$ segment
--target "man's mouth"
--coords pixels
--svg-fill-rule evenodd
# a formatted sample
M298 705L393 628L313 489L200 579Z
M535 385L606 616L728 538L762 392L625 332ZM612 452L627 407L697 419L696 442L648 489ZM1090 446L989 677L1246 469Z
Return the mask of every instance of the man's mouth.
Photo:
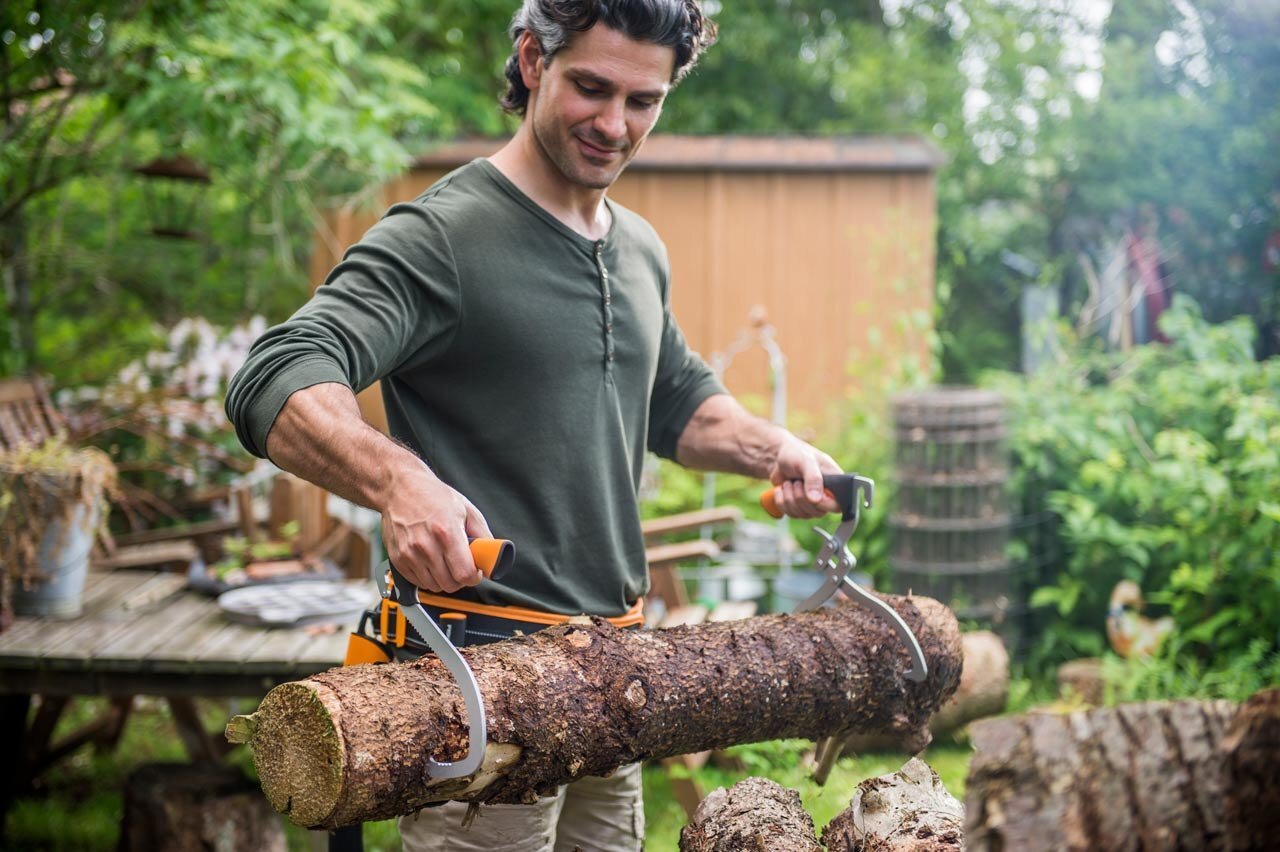
M612 159L621 154L622 149L617 147L602 146L591 142L581 137L575 137L579 143L583 151L587 156L595 159L608 160Z

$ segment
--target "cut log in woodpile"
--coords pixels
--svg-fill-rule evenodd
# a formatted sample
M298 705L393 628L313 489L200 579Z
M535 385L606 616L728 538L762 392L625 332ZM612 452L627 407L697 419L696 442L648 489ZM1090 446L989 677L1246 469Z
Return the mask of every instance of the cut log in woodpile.
M272 689L254 715L231 720L228 739L250 743L262 786L273 806L304 827L332 828L410 813L433 801L529 802L584 774L604 775L625 763L785 737L815 738L858 730L894 732L920 750L929 740L926 721L957 687L962 660L956 619L948 608L929 598L885 596L919 638L930 674L921 684L904 679L910 660L887 622L856 606L842 605L804 614L776 615L657 631L622 631L600 620L557 627L501 643L462 649L481 688L487 710L489 746L476 777L441 781L427 778L428 759L457 761L467 749L467 730L460 692L443 666L433 655L408 664L368 665L337 669Z
M680 852L818 852L825 847L828 852L953 852L963 849L963 805L948 793L937 774L923 761L913 758L899 772L863 781L855 792L850 805L823 828L821 844L815 839L813 822L802 806L799 794L764 778L747 778L727 790L720 788L706 798L680 837Z
M1059 694L1061 698L1067 701L1082 701L1093 706L1099 706L1103 704L1105 688L1105 682L1102 672L1102 660L1098 658L1080 658L1063 664L1057 669L1056 680Z
M936 772L927 763L913 757L898 772L863 781L856 790L850 806L835 817L822 831L822 841L830 852L953 852L964 849L963 829L964 806L948 792Z
M998 714L1004 711L1008 697L1009 677L1009 656L1001 638L991 631L971 631L961 635L964 663L959 685L955 693L929 721L930 732L935 737L950 735L973 720ZM843 746L843 753L859 754L871 752L904 750L900 738L859 732L849 735Z
M1155 702L1076 712L1060 716L1037 714L980 721L971 728L976 752L970 767L966 797L966 838L969 850L1084 850L1107 849L1181 850L1236 850L1276 848L1280 776L1277 766L1277 743L1280 739L1280 690L1259 693L1239 708L1226 701Z
M172 850L256 850L260 852L285 852L287 844L281 819L263 800L252 781L236 768L218 764L147 764L132 772L125 784L124 809L118 852L168 852Z
M682 828L679 845L680 852L822 852L822 846L817 842L813 820L803 807L798 792L764 778L750 777L739 782L727 790L723 788L716 789L703 800L689 824Z

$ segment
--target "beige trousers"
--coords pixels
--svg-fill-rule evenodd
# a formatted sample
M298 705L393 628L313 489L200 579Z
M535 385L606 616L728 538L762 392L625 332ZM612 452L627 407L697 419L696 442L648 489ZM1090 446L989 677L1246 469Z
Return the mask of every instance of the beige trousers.
M644 825L641 767L637 763L620 768L608 779L590 776L560 787L556 796L545 797L532 805L482 805L469 829L461 827L467 804L452 802L400 818L399 825L404 852L574 852L639 852L643 849Z

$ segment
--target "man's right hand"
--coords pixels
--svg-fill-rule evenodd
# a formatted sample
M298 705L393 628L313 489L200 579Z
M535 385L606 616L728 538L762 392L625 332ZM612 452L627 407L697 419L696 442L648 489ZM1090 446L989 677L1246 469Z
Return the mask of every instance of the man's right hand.
M420 588L430 592L449 593L478 583L485 577L476 566L469 548L469 538L493 538L486 522L477 508L461 494L444 483L424 463L408 463L397 472L387 489L389 496L382 514L383 539L389 559L404 576Z
M267 452L276 465L355 503L381 511L386 552L399 571L421 589L448 593L477 583L483 578L469 550L468 538L492 538L482 514L462 495L445 484L409 449L389 439L362 419L356 397L350 388L335 381L313 385L291 394L267 435Z

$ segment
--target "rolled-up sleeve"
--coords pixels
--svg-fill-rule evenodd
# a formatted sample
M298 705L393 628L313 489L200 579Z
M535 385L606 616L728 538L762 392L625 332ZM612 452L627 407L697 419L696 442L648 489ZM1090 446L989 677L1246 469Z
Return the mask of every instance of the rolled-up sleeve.
M462 309L457 274L450 245L439 223L422 201L396 205L348 252L311 299L288 320L268 330L253 345L246 360L229 385L224 409L240 440L251 453L265 458L267 433L292 393L320 383L337 382L359 391L410 361L419 362L448 347Z

